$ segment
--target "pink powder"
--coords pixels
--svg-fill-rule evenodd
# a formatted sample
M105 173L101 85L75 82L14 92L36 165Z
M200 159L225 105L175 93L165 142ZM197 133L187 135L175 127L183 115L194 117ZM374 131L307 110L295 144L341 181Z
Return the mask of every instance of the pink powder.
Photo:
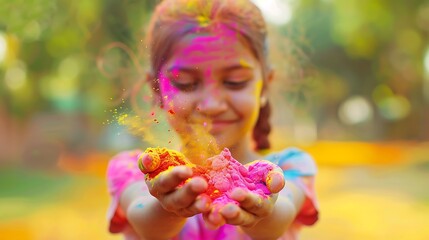
M226 147L220 154L208 159L208 168L206 173L208 177L208 183L211 185L221 193L219 197L213 199L213 202L225 204L229 202L236 202L228 197L230 193L234 188L244 188L261 195L265 197L270 194L271 194L266 185L265 180L268 173L274 167L266 162L258 161L251 165L250 165L248 169L232 157L230 152Z

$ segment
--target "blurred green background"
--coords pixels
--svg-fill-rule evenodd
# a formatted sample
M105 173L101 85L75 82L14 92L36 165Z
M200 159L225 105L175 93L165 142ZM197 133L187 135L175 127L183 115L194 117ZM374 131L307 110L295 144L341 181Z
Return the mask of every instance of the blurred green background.
M301 147L313 155L320 168L316 186L320 201L321 221L303 233L303 239L429 239L427 224L429 214L429 1L417 0L256 0L270 25L270 56L277 75L269 97L274 103L273 130L272 139L275 150L292 145ZM117 123L118 115L135 112L132 90L144 76L147 64L143 32L157 0L94 0L90 1L42 0L0 0L0 233L9 239L118 239L108 233L105 215L108 199L104 176L108 158L120 150L145 147L154 143L139 136L134 136Z

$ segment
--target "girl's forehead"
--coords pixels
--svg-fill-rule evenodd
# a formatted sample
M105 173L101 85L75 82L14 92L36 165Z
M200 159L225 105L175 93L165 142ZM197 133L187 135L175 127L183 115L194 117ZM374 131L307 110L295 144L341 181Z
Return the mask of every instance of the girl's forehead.
M238 32L224 28L216 28L215 30L199 33L191 33L186 35L176 43L173 53L172 58L178 60L192 63L216 61L222 60L227 62L232 61L237 61L237 62L250 64L256 60L249 46L242 36Z
M203 30L196 33L190 33L186 35L183 39L184 41L188 41L188 43L193 44L218 44L216 43L225 44L231 44L240 43L244 44L245 42L243 38L239 32L233 30L222 24L218 24L211 28L205 29L201 29Z

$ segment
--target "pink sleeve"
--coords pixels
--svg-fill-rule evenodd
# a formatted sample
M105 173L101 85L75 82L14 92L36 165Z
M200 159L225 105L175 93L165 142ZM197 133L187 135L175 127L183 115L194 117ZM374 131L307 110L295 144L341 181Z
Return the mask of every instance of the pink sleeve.
M295 221L304 225L313 225L318 219L318 203L315 195L314 184L314 176L304 176L294 181L304 192L306 197L302 206L296 217Z
M122 193L126 187L133 183L137 181L144 181L144 174L142 174L138 167L137 159L141 151L136 150L134 151L129 151L120 153L113 157L110 161L107 170L107 181L109 193L111 197L111 202L107 213L107 217L109 221L109 231L112 233L117 233L121 232L125 229L128 224L125 213L119 206L119 200Z
M285 179L293 182L304 191L305 197L304 203L299 211L295 220L295 223L305 225L311 225L318 221L318 204L314 187L314 179L317 171L317 167L312 157L308 154L296 148L290 148L278 154L274 155L273 161L282 168L285 178Z

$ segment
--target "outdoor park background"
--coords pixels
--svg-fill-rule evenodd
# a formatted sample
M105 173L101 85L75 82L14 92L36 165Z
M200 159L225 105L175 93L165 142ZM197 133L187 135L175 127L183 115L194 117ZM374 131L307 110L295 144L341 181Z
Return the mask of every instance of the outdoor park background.
M312 153L319 167L316 186L320 204L320 220L314 227L304 230L302 239L429 239L429 47L429 1L417 0L258 0L270 24L270 41L271 57L277 76L270 100L278 102L272 122L276 130L271 134L275 149L291 146L298 146ZM137 37L150 15L156 0L94 0L90 1L42 0L0 0L0 234L2 239L121 239L107 233L106 210L109 201L104 176L108 158L120 150L147 147L154 143L129 134L117 121L122 112L132 112L131 101L127 96L139 74L128 55L118 47L103 51L110 46L128 46L130 51L137 54L141 38ZM140 63L145 70L145 58ZM162 132L162 122L156 129Z

